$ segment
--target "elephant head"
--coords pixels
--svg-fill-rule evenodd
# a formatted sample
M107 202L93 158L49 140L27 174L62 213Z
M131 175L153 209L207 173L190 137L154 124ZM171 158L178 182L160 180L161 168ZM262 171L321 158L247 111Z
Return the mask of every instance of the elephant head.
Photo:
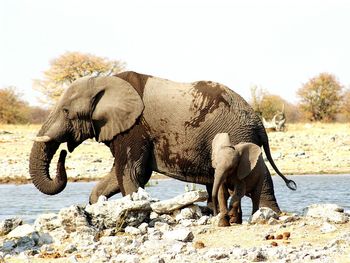
M244 189L240 186L245 185L241 183L252 171L255 167L261 154L261 150L259 146L251 143L241 143L232 147L228 133L219 133L214 138L212 145L212 165L215 170L213 189L212 196L214 207L214 214L217 214L217 205L216 205L219 188L226 180L226 179L233 183L235 187L235 191L239 188L241 193L235 193L242 197L245 193Z
M33 145L30 156L29 169L30 175L34 184L41 192L51 195L56 194L64 189L67 181L66 172L64 167L65 153L62 151L57 167L57 174L54 180L49 176L49 169L50 163L56 151L61 143L67 142L68 150L71 152L86 139L95 137L98 142L110 141L115 136L131 128L142 113L144 106L141 98L134 88L127 82L117 77L110 76L106 77L85 77L77 80L66 90L40 130Z

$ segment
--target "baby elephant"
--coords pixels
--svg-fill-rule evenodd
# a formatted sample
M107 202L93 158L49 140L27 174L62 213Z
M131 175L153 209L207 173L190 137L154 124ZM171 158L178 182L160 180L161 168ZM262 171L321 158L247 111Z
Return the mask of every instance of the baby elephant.
M232 223L242 223L241 198L245 195L251 197L253 205L253 213L258 210L262 185L266 169L262 156L260 147L251 143L243 143L233 146L230 141L229 134L225 133L219 133L214 137L212 144L212 165L215 170L213 190L212 193L212 199L214 207L214 215L217 215L217 200L219 204L220 215L219 226L228 226ZM227 203L229 196L229 192L231 195L231 200L229 206L231 209L228 214Z

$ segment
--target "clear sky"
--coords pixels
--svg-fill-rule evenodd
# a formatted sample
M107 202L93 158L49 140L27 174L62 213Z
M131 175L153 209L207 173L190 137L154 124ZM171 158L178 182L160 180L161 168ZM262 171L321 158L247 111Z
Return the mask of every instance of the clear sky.
M342 84L348 87L350 83L350 1L294 0L275 1L253 0L234 1L230 0L175 0L120 0L0 0L0 88L9 85L15 86L24 94L24 98L34 105L38 103L36 99L40 94L32 89L33 79L42 78L42 72L48 68L50 59L58 57L66 51L78 51L125 61L128 69L181 82L189 82L199 80L211 80L223 83L240 94L246 99L250 100L250 86L257 85L292 102L297 102L296 90L310 78L322 72L328 72L334 74Z

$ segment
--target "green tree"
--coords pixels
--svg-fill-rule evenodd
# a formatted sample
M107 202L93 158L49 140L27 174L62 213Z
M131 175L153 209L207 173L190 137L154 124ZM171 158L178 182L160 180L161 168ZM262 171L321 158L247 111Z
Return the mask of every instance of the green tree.
M75 52L67 52L59 57L54 59L50 62L50 66L48 70L44 71L44 77L40 80L34 80L34 88L43 93L47 97L41 102L51 104L55 103L63 92L65 88L69 86L72 82L81 77L92 75L94 76L103 75L112 75L124 70L125 63L123 62L100 57L90 54Z
M334 121L337 113L339 112L341 104L341 97L342 87L334 75L327 73L322 73L317 76L311 79L300 88L297 93L301 100L299 105L301 109L304 113L307 119L313 121Z
M28 107L27 103L20 99L21 94L16 91L15 87L10 86L2 89L0 89L0 122L6 124L24 123L28 122Z

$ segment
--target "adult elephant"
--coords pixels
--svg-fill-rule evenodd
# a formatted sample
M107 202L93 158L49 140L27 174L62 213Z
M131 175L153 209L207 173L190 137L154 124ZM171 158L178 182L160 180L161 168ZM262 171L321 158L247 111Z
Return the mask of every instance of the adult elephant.
M66 187L67 179L64 164L66 155L65 151L61 151L57 166L57 174L55 179L50 179L49 166L53 156L61 143L67 142L70 153L81 143L90 137L109 146L115 158L115 172L118 184L117 191L121 191L123 195L130 193L145 185L151 176L152 171L157 171L171 177L188 182L211 185L214 179L214 170L211 165L211 143L215 135L220 132L229 133L233 145L242 142L251 142L263 147L269 161L276 172L282 176L288 185L290 181L283 177L272 159L266 132L260 119L245 100L236 93L221 84L209 81L202 81L191 83L179 83L133 72L125 72L115 76L101 77L84 77L74 82L66 91L40 130L31 150L29 168L33 183L43 193L52 195L60 192ZM265 181L260 204L265 204L275 210L279 210L274 194L271 176L267 175Z

